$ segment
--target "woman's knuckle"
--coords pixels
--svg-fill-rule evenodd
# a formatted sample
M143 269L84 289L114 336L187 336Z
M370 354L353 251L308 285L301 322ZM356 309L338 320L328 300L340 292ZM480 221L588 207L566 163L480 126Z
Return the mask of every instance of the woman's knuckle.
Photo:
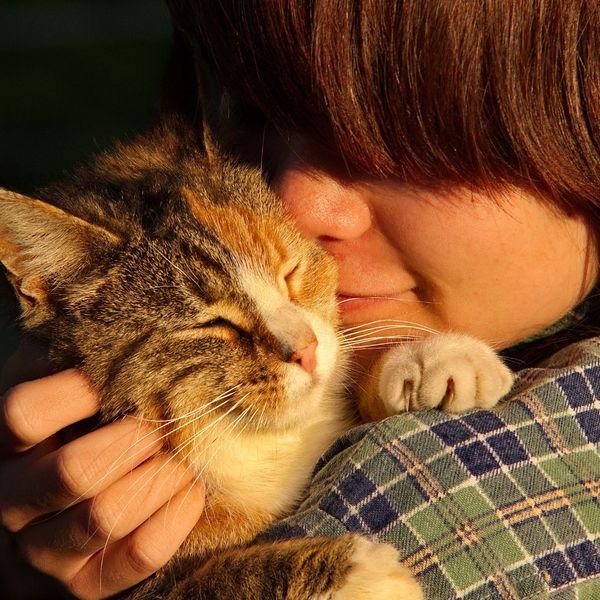
M86 582L82 581L81 578L76 577L69 581L63 582L66 591L79 600L96 600L102 597L95 590L90 590Z
M0 403L0 417L6 429L19 445L28 446L37 443L37 429L35 424L23 409L28 392L27 389L27 384L19 384L7 391Z
M153 573L163 566L166 562L159 549L147 542L149 541L141 536L131 535L126 546L126 554L125 559L130 568L137 574L143 576L147 576Z
M123 508L117 503L102 499L97 499L91 506L89 513L82 524L87 530L87 534L95 539L104 541L121 539L125 525L123 517Z
M23 520L21 515L19 511L14 508L10 507L0 507L0 526L7 530L8 532L12 533L16 533L22 528L23 524Z
M28 541L21 541L19 544L20 553L29 564L43 572L47 572L48 552L44 546Z
M75 452L71 452L68 446L64 446L56 455L56 477L55 479L59 494L67 498L77 498L84 494L89 487L89 483L88 476L79 456Z

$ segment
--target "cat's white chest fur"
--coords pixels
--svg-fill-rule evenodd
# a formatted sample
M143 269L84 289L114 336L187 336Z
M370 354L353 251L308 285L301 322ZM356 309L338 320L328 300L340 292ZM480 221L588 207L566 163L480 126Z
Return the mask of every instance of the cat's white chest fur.
M332 442L348 428L348 423L341 418L328 419L324 417L307 426L287 431L272 433L243 433L226 439L214 453L205 472L207 488L213 490L220 496L228 498L229 502L240 499L240 509L265 511L275 515L285 514L295 506L301 497L311 472L320 455Z

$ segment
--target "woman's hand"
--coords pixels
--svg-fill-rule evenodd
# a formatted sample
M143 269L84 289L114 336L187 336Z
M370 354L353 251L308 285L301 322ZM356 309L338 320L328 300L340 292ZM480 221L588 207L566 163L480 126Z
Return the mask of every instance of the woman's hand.
M0 521L13 535L27 560L41 571L57 578L75 595L82 598L101 598L123 591L146 578L167 562L190 532L202 512L204 492L193 483L193 472L161 452L161 434L133 418L126 418L66 442L62 437L65 428L93 416L98 410L98 399L83 375L74 369L20 383L23 373L39 372L39 361L29 348L21 348L12 361L7 374L9 388L0 399Z

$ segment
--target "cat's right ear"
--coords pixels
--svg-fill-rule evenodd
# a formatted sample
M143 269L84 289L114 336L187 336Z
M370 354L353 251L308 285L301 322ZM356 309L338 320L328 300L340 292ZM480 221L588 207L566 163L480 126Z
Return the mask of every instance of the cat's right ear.
M79 218L48 203L0 188L0 260L8 272L8 277L14 287L25 314L37 310L45 313L44 308L52 291L60 288L60 284L90 264L97 253L115 248L121 241L116 235L98 226Z

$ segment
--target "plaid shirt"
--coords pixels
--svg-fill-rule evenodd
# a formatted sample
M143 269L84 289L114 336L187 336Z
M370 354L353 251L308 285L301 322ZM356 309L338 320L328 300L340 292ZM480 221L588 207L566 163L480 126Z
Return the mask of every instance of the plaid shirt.
M307 497L294 515L276 524L262 538L271 540L304 535L336 536L352 531L393 543L399 550L402 562L419 578L428 598L435 599L599 599L600 594L600 337L566 347L540 368L521 370L508 400L492 411L474 411L456 416L436 410L404 414L360 427L340 438L317 464Z

